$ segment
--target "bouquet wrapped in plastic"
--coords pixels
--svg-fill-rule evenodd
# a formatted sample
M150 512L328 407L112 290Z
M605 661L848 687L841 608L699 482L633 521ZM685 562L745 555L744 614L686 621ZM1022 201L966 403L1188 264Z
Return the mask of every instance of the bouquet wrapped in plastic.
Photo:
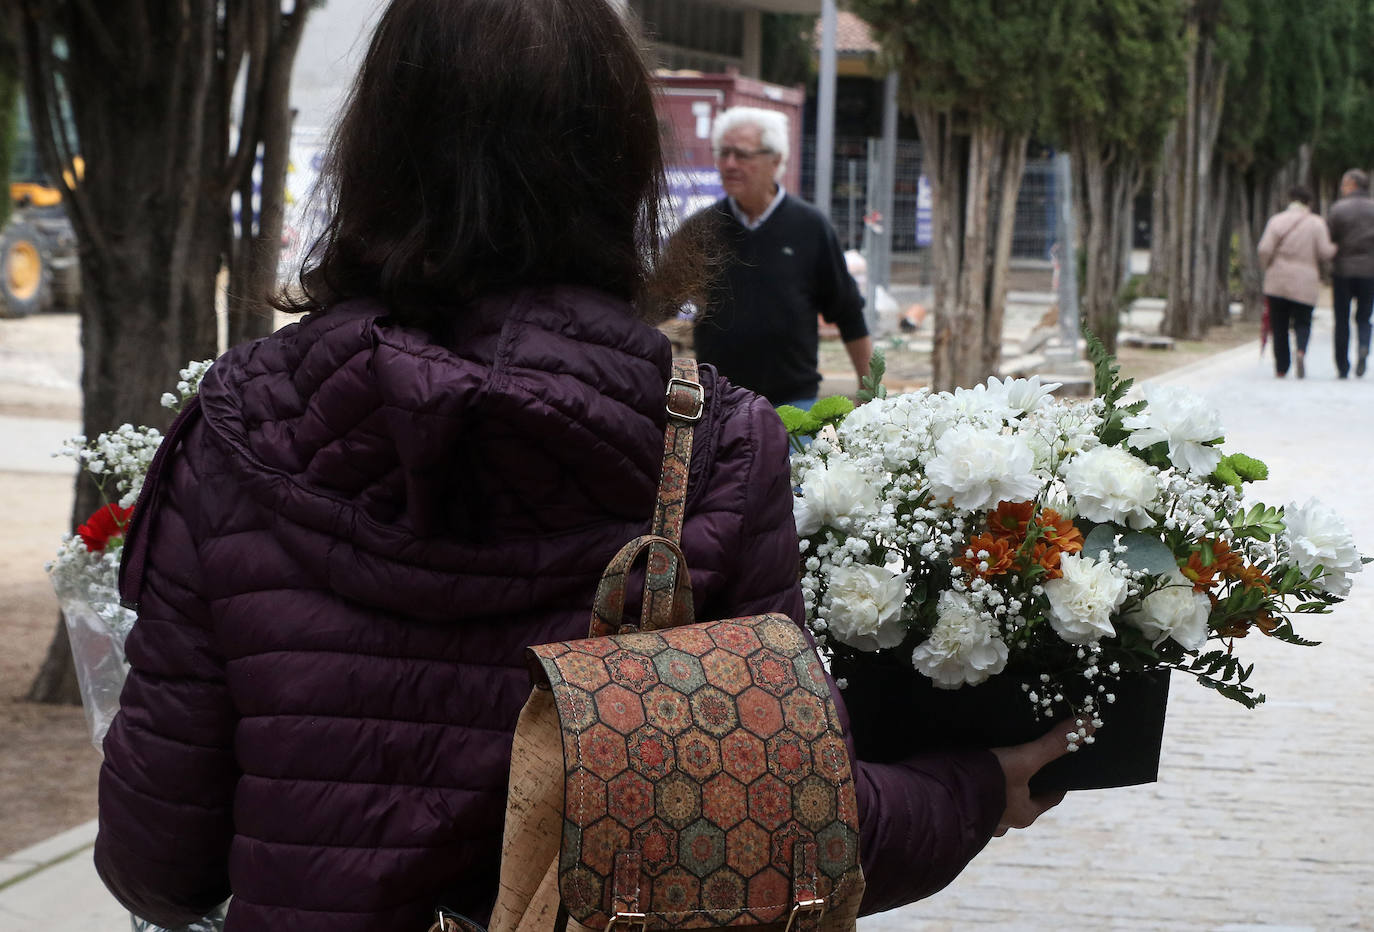
M129 668L123 646L136 621L135 613L119 604L118 573L125 534L149 467L163 437L157 429L126 424L90 440L81 436L70 439L56 455L72 456L99 489L103 502L74 533L63 536L56 557L46 567L58 598L72 650L76 674L92 742L99 752L119 706L119 697ZM210 364L209 360L190 364L181 371L176 393L166 393L161 398L163 406L177 412L193 396ZM212 932L223 927L223 908L186 928L167 932ZM131 916L133 932L160 932L164 930Z

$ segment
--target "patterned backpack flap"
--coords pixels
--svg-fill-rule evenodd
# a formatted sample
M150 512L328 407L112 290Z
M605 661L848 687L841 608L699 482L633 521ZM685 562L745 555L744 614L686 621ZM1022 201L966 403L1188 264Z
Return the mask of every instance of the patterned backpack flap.
M637 930L764 926L798 932L853 932L864 885L859 859L857 804L849 758L826 677L813 647L789 617L773 614L696 623L687 567L680 546L694 425L707 406L694 361L677 359L667 388L663 470L650 534L631 541L611 560L596 592L588 638L528 648L535 686L514 734L499 895L491 924L492 932L546 932L550 929ZM646 554L639 624L626 623L624 612L633 566Z
M557 877L563 906L574 920L591 928L668 929L779 924L794 929L818 929L828 908L852 914L862 890L856 797L850 763L832 696L816 653L794 622L776 614L667 627L653 625L646 605L645 630L531 647L537 683L551 689L564 737L564 822ZM624 567L651 546L650 565L667 553L675 582L646 581L676 595L686 580L685 562L673 541L646 536L628 544L606 572L612 584L599 593L595 629L602 629L623 604Z

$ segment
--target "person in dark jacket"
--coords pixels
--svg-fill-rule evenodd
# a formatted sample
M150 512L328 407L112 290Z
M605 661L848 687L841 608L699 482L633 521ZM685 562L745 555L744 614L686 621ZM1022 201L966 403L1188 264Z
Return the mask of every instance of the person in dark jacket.
M1333 339L1334 360L1339 378L1348 378L1349 367L1350 305L1354 301L1357 332L1356 376L1363 376L1366 372L1371 340L1371 314L1374 310L1374 200L1370 196L1368 173L1356 168L1343 174L1340 190L1341 196L1331 207L1327 220L1331 238L1337 248L1332 268L1333 309L1335 328Z
M863 313L864 301L847 269L835 231L823 213L784 189L780 183L788 156L788 119L782 112L743 106L722 110L713 123L712 142L726 197L689 218L683 226L689 238L714 244L722 259L692 328L697 359L715 366L725 377L768 398L771 402L808 408L815 402L822 377L818 369L820 317L836 325L859 380L868 374L873 345Z
M270 337L231 349L208 372L198 398L171 430L146 481L126 543L121 591L138 610L121 709L104 743L95 863L107 887L134 913L168 927L189 923L229 897L229 932L403 932L427 928L437 903L484 920L496 896L512 733L531 684L521 655L527 645L585 636L595 586L611 555L649 527L661 462L670 342L646 321L681 300L671 269L649 267L658 251L662 159L651 84L632 32L604 0L393 0L382 16L331 147L327 170L332 218L287 304L308 314ZM706 408L696 430L683 533L700 618L780 611L803 621L786 438L771 405L702 366ZM1052 734L1016 748L926 754L893 764L855 763L867 912L904 904L947 885L996 832L1027 825L1056 799L1031 799L1026 780L1065 745Z

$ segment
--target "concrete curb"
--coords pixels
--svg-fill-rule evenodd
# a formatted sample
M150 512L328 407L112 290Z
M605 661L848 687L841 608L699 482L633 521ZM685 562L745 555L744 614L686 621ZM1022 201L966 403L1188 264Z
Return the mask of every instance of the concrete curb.
M97 820L92 820L0 859L0 897L9 888L48 868L65 861L93 847L97 832Z

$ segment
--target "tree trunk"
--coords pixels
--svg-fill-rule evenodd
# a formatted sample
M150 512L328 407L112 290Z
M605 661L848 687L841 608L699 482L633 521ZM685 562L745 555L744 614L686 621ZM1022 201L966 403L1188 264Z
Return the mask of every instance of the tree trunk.
M1169 284L1164 331L1175 338L1199 339L1217 315L1217 302L1225 303L1219 276L1229 261L1229 245L1218 242L1225 222L1225 185L1219 174L1216 143L1226 86L1226 65L1215 53L1211 39L1199 35L1197 24L1189 25L1191 52L1188 59L1186 109L1178 132L1174 134L1178 180L1167 189L1173 202L1170 211L1171 223L1178 226L1167 257Z
M1074 175L1073 194L1080 248L1084 261L1084 280L1080 295L1081 318L1108 350L1115 353L1120 318L1120 295L1129 260L1128 235L1132 218L1132 200L1138 185L1138 165L1134 159L1126 157L1116 147L1100 145L1090 127L1085 127L1073 137L1070 148Z
M1267 181L1252 171L1237 178L1232 187L1234 226L1237 244L1243 318L1247 321L1260 321L1263 312L1262 271L1259 266L1257 252L1258 239L1268 215L1263 209L1259 192L1268 187Z
M273 311L268 302L278 283L278 267L285 214L285 190L294 113L289 106L289 82L304 26L304 17L276 19L266 50L267 61L259 96L260 130L262 145L261 168L257 211L250 209L255 185L251 173L244 178L240 190L240 213L229 252L229 295L227 319L227 344L231 346L273 332Z
M1165 295L1169 293L1171 278L1171 258L1176 248L1177 225L1171 213L1178 201L1172 190L1178 179L1178 123L1167 132L1153 175L1150 259L1146 290L1151 295Z
M995 175L996 188L999 193L988 220L993 229L988 281L985 298L985 322L979 373L969 384L982 381L999 371L1000 365L1016 206L1026 164L1029 134L1007 134L1000 144Z
M21 88L16 53L0 22L0 184L6 185L0 200L0 229L8 221L12 208L12 202L8 190L16 124L17 110Z
M247 56L249 88L264 85L283 98L299 32L311 3L298 1L289 17L281 13L280 0L190 0L166 6L137 0L103 0L99 6L36 0L21 9L4 10L17 38L35 136L50 175L58 179L79 154L86 165L79 185L63 184L63 196L78 237L82 277L81 318L83 433L91 438L124 422L165 428L170 416L158 402L188 361L214 357L218 349L215 297L216 279L224 261L230 194L251 171L261 135L256 111L265 108L272 170L286 173L282 147L281 114L247 91L236 151L227 147L230 104L243 56ZM78 702L65 630L61 625L28 695L32 701ZM280 73L250 59L254 46L243 39L279 21L289 40ZM101 504L93 482L78 476L72 527L83 521ZM253 260L276 271L276 256L264 247ZM270 241L280 239L280 205L267 201L277 228Z
M932 245L934 307L933 387L938 391L976 384L997 372L1005 308L1015 203L1025 165L1027 137L984 124L959 125L956 114L918 103L915 110L922 146L925 173L931 182L935 239Z

